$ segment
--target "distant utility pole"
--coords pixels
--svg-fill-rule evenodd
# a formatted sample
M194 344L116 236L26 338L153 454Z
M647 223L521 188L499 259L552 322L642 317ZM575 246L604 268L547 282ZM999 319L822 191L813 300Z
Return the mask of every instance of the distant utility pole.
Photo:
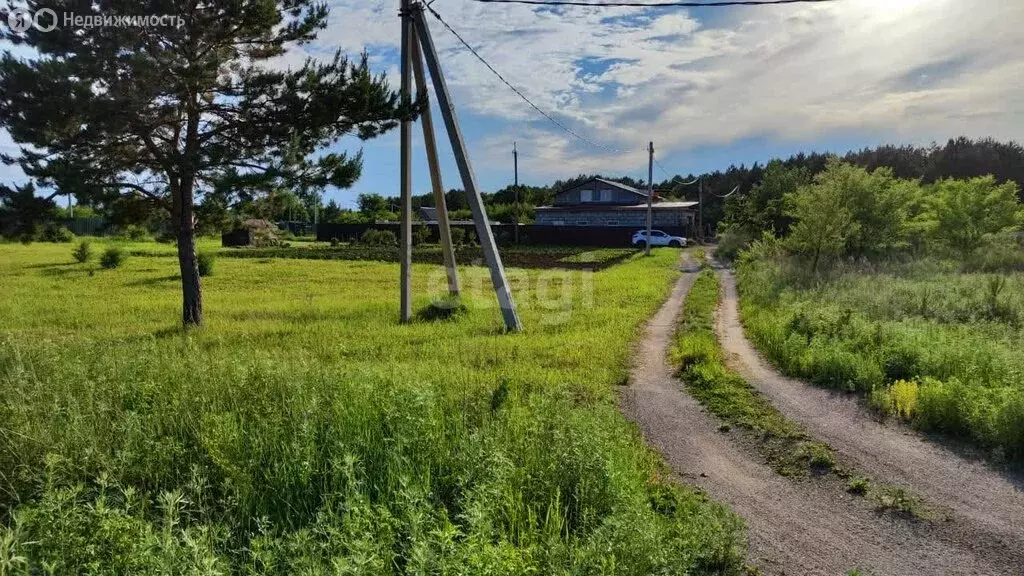
M699 184L698 213L698 240L702 245L704 242L704 234L702 221L703 199L703 175L699 177L698 185Z
M654 191L653 186L653 173L654 151L654 146L653 142L649 142L649 161L648 184L648 197L646 223L646 242L645 255L650 256L652 225L652 217L653 195Z
M519 196L518 165L517 141L514 141L513 149L514 165L514 204L515 216L514 237L514 241L518 246L519 240Z

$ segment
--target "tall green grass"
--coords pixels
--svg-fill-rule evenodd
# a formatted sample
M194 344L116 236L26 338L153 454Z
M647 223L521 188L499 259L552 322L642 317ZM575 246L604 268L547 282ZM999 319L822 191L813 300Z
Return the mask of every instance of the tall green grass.
M810 471L825 472L835 464L834 455L830 447L811 438L795 424L787 419L749 384L740 376L726 367L723 353L715 332L715 314L719 301L719 281L713 270L705 269L698 276L686 299L684 311L671 353L672 363L678 367L689 392L711 412L728 423L753 433L763 454L776 471L785 476L805 475Z
M486 296L486 269L464 268L467 310L452 320L397 324L398 266L371 262L224 259L204 282L207 327L184 334L175 326L180 298L174 257L130 258L116 271L73 262L67 247L2 245L0 271L5 296L0 309L0 572L130 574L401 574L736 573L743 557L741 521L705 496L665 480L659 463L615 409L613 386L626 378L631 339L668 292L678 251L660 251L595 274L510 271L526 333L502 335L499 312ZM418 308L426 307L435 284L436 267L413 266Z
M738 268L743 322L755 345L783 371L823 386L866 394L876 406L925 430L945 433L992 451L994 457L1024 463L1024 333L1020 324L1024 314L1024 277L1020 275L963 274L943 265L892 265L860 270L845 270L820 283L804 283L788 269L785 259L761 257L744 259Z

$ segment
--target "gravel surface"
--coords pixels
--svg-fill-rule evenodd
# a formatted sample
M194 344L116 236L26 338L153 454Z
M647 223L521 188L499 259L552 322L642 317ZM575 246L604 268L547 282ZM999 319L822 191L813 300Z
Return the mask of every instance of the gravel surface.
M765 574L843 574L855 568L874 575L958 574L1022 574L1021 566L1001 555L992 556L985 547L977 549L937 536L933 523L913 521L874 511L863 499L846 494L832 482L788 479L778 475L752 451L733 441L730 435L718 431L720 421L705 412L697 401L685 393L666 357L686 295L696 276L691 269L680 278L667 301L647 325L645 335L636 350L630 385L622 391L620 406L624 413L639 426L648 442L661 453L684 482L702 488L714 498L725 503L746 520L749 533L749 559Z
M739 373L788 418L801 424L813 436L830 444L847 463L864 473L892 484L904 485L931 502L951 511L953 517L944 527L947 537L965 540L964 544L986 550L987 555L1003 555L1017 563L1017 574L1024 574L1024 494L1020 478L991 468L979 459L969 459L947 447L925 438L897 422L883 423L873 416L854 395L834 392L783 376L761 357L746 338L739 318L736 282L733 272L722 270L719 274L723 290L717 328L728 366Z

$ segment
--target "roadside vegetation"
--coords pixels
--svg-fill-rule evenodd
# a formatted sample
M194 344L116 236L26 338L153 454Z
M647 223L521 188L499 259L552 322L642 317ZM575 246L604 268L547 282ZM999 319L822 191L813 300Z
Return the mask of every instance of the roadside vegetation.
M834 161L812 180L778 168L769 183L782 195L779 211L790 219L785 235L767 234L739 251L737 263L743 322L754 344L785 373L823 386L860 393L880 412L902 419L924 431L939 432L986 449L996 461L1024 462L1024 355L1021 345L1024 316L1024 246L1020 230L1024 217L1017 185L986 178L943 180L931 185L894 178L888 169L868 171Z
M739 375L729 370L725 365L722 351L715 333L715 313L719 300L719 281L713 270L705 269L698 276L687 298L671 356L673 364L678 367L689 392L714 414L726 422L721 431L728 432L735 426L750 433L765 457L778 473L787 476L803 476L810 472L823 473L832 469L836 462L830 446L813 440L795 424L787 419Z
M720 432L738 434L745 438L780 475L794 477L833 475L841 481L846 493L867 498L878 510L888 510L922 520L934 520L943 516L931 503L927 503L907 488L873 481L842 464L831 446L810 436L796 423L788 419L741 376L727 368L715 331L715 314L719 301L720 289L718 277L712 269L704 269L698 276L687 298L671 356L673 364L680 367L680 374L689 392L712 413L723 421Z
M631 337L668 292L678 251L662 249L592 275L593 300L575 283L582 272L564 272L568 296L541 289L536 271L514 286L527 333L502 335L497 309L469 291L459 313L443 321L421 320L405 326L396 323L397 268L387 263L219 259L215 274L204 279L210 310L204 330L183 331L175 321L177 266L174 255L126 258L118 269L98 271L96 262L75 262L70 245L0 245L5 295L0 305L0 563L5 573L390 574L738 573L743 561L741 521L704 495L674 484L615 406L613 386L625 380ZM417 309L429 308L428 277L437 268L417 265L414 270ZM486 283L486 269L464 269L464 286Z

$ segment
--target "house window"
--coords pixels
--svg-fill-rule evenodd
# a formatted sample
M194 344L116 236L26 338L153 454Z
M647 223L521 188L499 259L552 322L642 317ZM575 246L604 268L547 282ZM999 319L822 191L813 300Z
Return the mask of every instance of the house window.
M581 203L587 203L593 201L593 190L580 190L580 199Z
M613 198L613 190L609 189L601 189L600 192L600 202L612 202Z

